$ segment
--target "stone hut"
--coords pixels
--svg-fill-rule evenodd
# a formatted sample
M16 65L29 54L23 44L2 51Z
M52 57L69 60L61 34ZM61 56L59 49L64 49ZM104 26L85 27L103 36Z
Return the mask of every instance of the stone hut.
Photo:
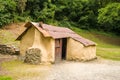
M25 24L26 30L16 39L20 41L20 54L21 56L25 56L26 52L29 48L39 48L41 52L41 62L52 62L52 63L60 61L63 59L68 60L79 60L77 61L86 60L90 60L96 58L96 44L93 42L89 40L82 37L71 30L67 28L54 26L42 23L30 22L29 22Z

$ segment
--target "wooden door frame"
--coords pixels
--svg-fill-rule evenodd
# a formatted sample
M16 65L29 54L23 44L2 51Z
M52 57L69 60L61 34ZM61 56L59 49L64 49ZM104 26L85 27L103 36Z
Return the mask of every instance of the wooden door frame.
M57 62L57 60L59 61L58 62L62 60L62 38L58 39L55 39L55 62ZM57 48L59 50L61 51L58 53L56 53ZM58 46L57 42L60 43ZM58 57L59 59L57 59Z

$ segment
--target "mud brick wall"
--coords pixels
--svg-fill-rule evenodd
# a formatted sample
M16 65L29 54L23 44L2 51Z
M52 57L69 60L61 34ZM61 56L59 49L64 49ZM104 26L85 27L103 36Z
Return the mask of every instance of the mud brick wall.
M0 44L0 54L4 54L17 55L20 53L19 49L17 48L13 45L8 45Z

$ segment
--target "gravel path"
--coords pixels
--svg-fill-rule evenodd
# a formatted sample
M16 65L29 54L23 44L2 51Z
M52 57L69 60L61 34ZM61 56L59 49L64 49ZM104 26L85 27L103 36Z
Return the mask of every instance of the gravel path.
M55 65L54 67L53 65L53 68L50 74L47 79L48 80L120 80L120 62L112 63L114 62L110 63L107 62L103 63L92 63L86 62L88 63L71 62L66 62L64 63Z
M18 79L16 80L120 80L120 61L105 60L101 59L97 59L97 60L86 62L79 62L67 61L63 61L60 63L47 66L49 65L39 65L32 67L27 68L23 70L19 70L22 71L26 72L26 74ZM0 73L4 72L3 71L2 72L0 67ZM29 76L31 75L28 73L30 73L34 76ZM3 59L0 59L0 63L2 60ZM37 72L37 76L36 74Z
M47 68L45 67L47 71L43 71L45 74L44 76L40 76L28 78L26 78L28 77L24 78L18 80L120 80L120 61L103 60L102 60L94 60L96 61L84 62L78 62L64 61L58 64L54 64L47 70ZM36 70L39 71L39 69Z

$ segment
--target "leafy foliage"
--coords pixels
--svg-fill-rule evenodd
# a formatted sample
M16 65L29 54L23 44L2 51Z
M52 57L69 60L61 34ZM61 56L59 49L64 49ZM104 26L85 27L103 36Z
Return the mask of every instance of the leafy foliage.
M16 10L16 2L15 4L14 0L0 0L0 7L1 5L0 10L0 26L8 24L12 22L13 21L12 17L13 18L15 10Z
M104 30L112 31L116 30L114 31L120 31L120 25L117 23L120 23L120 3L110 3L112 4L108 4L106 7L99 9L98 23L100 23L103 27Z
M119 16L119 7L120 1L118 0L0 0L0 26L4 26L5 25L13 22L24 21L31 21L29 20L36 21L42 21L46 23L49 23L64 26L70 26L74 25L77 27L84 29L88 29L88 30L92 28L93 29L110 31L113 32L113 31L118 33L120 31ZM111 11L112 9L112 13Z
M50 0L47 4L45 1L43 9L41 10L38 16L38 19L39 21L48 22L48 21L51 22L54 20L55 11L56 7L53 3L52 5Z
M23 13L23 12L25 9L27 0L14 0L16 1L18 6L17 7L19 13Z

